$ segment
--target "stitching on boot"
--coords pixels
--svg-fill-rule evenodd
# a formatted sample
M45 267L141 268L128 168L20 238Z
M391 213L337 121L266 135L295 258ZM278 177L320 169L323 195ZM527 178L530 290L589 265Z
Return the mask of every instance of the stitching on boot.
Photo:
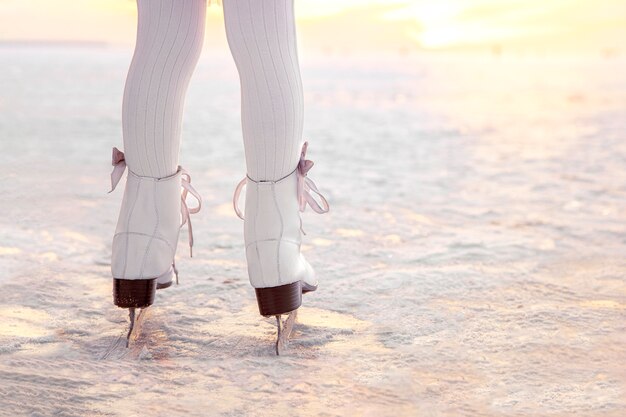
M155 211L156 219L156 223L152 234L146 248L143 258L139 274L140 277L144 278L143 272L147 259L148 253L158 229L159 224L160 220L159 217L159 213L157 205L157 184L156 180L153 184L154 193L153 194L153 203Z
M300 242L289 239L281 239L271 238L269 239L260 239L245 245L245 249L249 248L252 245L262 242L278 242L280 241L284 243L290 243L295 245L298 246L300 245Z
M135 194L135 198L133 201L130 212L129 212L126 224L126 230L129 230L130 221L134 211L139 194L139 191L141 184L138 180ZM123 268L122 276L126 276L128 254L129 238L127 234L125 241L125 246Z
M280 224L280 233L277 246L277 264L276 262L278 277L279 284L282 283L282 279L280 265L280 252L281 242L283 234L284 228L284 224L282 214L276 198L275 185L273 182L271 188L274 203L279 216Z
M151 235L143 233L137 232L119 232L114 235L114 238L120 235L133 235L147 237L151 237ZM174 249L173 248L170 243L166 240L166 238L161 235L155 235L154 238L164 243L172 250Z
M258 236L257 227L258 214L259 208L258 210L259 204L259 188L257 184L255 204L256 204L255 212L254 225L254 227L255 236ZM260 254L259 252L258 245L255 245L255 250L257 257L257 264L259 265L259 269L261 274L261 281L265 286L266 284L264 278L263 270L260 258Z

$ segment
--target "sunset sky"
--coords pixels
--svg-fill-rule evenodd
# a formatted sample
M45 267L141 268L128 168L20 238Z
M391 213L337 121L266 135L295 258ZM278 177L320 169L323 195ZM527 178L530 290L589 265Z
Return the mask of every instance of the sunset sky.
M311 47L327 50L403 50L422 49L437 50L503 47L524 50L608 51L621 52L626 34L626 0L344 0L295 0L300 41ZM62 41L91 41L131 45L134 41L136 21L136 8L134 0L0 0L0 41L27 40ZM205 47L224 46L222 7L215 4L208 8Z

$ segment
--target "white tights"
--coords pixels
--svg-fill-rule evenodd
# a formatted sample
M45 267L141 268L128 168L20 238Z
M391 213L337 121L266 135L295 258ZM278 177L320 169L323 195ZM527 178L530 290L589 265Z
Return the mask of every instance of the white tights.
M239 73L241 88L241 119L246 158L247 174L254 180L277 180L290 173L297 166L302 142L303 110L303 96L298 60L293 0L223 0L224 16L228 43ZM138 0L138 26L136 47L126 82L123 103L123 133L126 162L131 170L139 175L160 178L173 174L177 170L184 101L187 88L201 51L205 24L206 0Z
M159 178L175 174L178 164L181 126L185 94L201 51L204 34L206 4L206 0L137 0L138 10L138 25L136 47L127 78L124 94L122 115L125 159L130 169L138 175Z
M225 24L228 43L239 72L241 88L241 117L248 175L254 180L278 180L293 171L298 163L302 139L303 117L303 93L298 60L293 0L223 0Z

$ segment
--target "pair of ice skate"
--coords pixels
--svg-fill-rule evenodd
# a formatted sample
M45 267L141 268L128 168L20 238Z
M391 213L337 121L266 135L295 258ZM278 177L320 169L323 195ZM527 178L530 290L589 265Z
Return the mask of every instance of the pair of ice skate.
M304 293L316 290L318 286L314 271L300 251L303 231L300 213L309 205L316 213L326 213L329 208L326 200L306 175L314 163L306 158L307 144L305 141L298 165L289 175L275 181L256 181L246 176L237 186L233 199L234 212L244 221L244 238L249 279L255 290L260 314L267 317L275 316L278 328L276 351L277 355L288 338ZM113 278L113 296L115 305L129 309L131 323L127 338L127 346L135 323L135 309L153 305L156 290L170 287L175 278L178 284L178 272L174 262L180 229L187 223L189 239L190 255L192 257L193 235L190 216L201 209L201 197L191 184L191 175L179 165L176 174L163 178L141 177L129 170L119 217L112 245L111 269ZM112 192L126 169L124 153L113 147ZM244 216L238 205L239 196L245 185L246 191ZM185 199L190 193L197 201L197 206L189 208ZM284 314L289 314L284 323L280 317ZM313 197L312 192L318 196L320 203Z

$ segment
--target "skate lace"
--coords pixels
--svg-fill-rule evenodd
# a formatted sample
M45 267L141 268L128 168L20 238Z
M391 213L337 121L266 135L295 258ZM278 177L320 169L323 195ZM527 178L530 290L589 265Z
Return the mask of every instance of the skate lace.
M326 199L321 193L313 181L307 177L308 171L313 167L314 162L306 159L306 154L309 142L305 142L302 148L300 160L296 169L284 177L274 182L277 182L292 175L295 170L297 177L297 195L299 208L300 212L304 212L307 205L314 211L320 215L329 211L329 205ZM240 195L247 182L247 178L254 182L249 176L245 176L238 184L233 195L233 207L236 214L240 219L244 220L244 216L239 206L239 201ZM320 200L319 204L312 194L316 194ZM304 232L301 224L301 231Z
M194 241L193 238L193 231L190 214L198 213L201 209L202 199L200 195L191 184L191 176L185 169L181 167L181 210L182 222L180 225L181 229L186 223L188 226L188 235L190 251L190 256L193 256L192 250ZM111 174L111 189L109 193L113 191L121 179L127 166L125 160L124 153L114 146L112 154L112 164L114 168ZM198 203L196 207L189 208L186 201L188 193L195 197ZM173 266L178 280L178 272L174 264Z
M190 252L190 257L193 257L192 249L193 247L193 232L190 214L194 214L199 212L201 208L202 199L200 195L191 184L191 175L184 169L182 169L181 182L181 186L183 190L181 194L181 205L182 223L180 227L184 226L186 223L188 226L188 236ZM186 202L186 198L188 193L195 197L198 203L196 207L189 208Z

